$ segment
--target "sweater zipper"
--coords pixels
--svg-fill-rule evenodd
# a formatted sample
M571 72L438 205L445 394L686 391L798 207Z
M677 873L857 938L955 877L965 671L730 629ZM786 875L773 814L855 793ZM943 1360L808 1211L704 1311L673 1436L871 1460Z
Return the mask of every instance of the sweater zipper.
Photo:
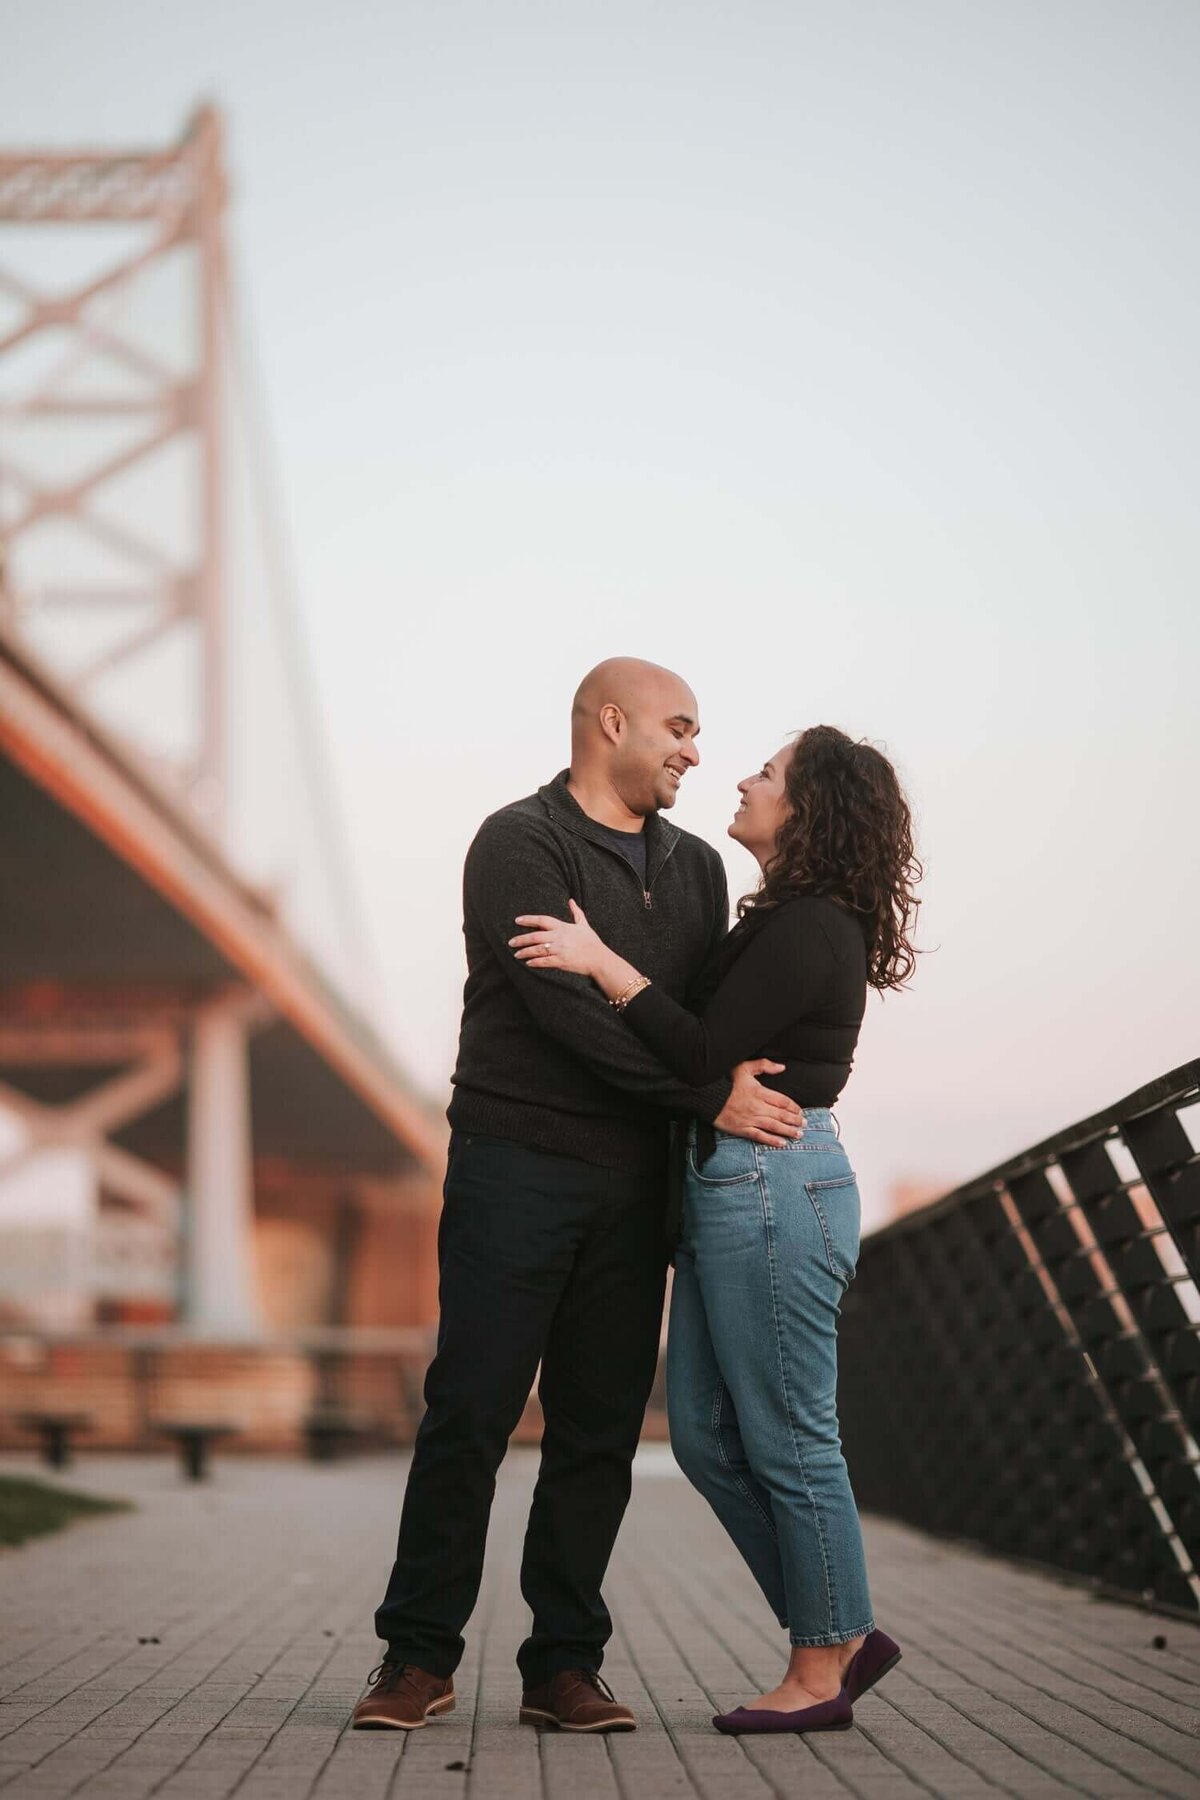
M679 840L677 836L669 845L658 868L648 884L644 885L638 881L637 872L623 854L607 845L600 844L578 829L569 821L560 817L558 822L596 848L600 848L612 855L632 876L638 884L642 897L644 909L648 911L653 908L652 887L676 848Z
M646 910L652 910L652 895L651 891L653 884L661 873L662 869L673 853L679 840L677 836L669 845L662 860L651 881L643 890L644 905Z

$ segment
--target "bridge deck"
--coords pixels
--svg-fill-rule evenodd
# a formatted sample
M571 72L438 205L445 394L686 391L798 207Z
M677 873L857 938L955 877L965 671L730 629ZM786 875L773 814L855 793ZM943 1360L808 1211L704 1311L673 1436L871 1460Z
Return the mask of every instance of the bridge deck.
M404 1469L398 1458L313 1467L220 1458L210 1486L186 1489L165 1458L85 1460L67 1479L84 1489L135 1498L138 1511L87 1521L0 1559L0 1790L25 1797L85 1796L87 1800L306 1800L568 1800L771 1800L771 1796L943 1796L1200 1795L1200 1629L1089 1599L1079 1591L877 1521L868 1530L878 1617L905 1645L903 1665L859 1705L855 1731L810 1739L729 1740L711 1731L709 1715L778 1677L781 1636L708 1513L656 1448L645 1452L608 1589L618 1627L605 1672L642 1722L637 1734L606 1740L541 1735L514 1722L519 1686L511 1656L524 1627L515 1574L534 1458L514 1452L500 1484L483 1594L460 1677L458 1711L411 1737L343 1729L376 1648L369 1620L390 1553Z

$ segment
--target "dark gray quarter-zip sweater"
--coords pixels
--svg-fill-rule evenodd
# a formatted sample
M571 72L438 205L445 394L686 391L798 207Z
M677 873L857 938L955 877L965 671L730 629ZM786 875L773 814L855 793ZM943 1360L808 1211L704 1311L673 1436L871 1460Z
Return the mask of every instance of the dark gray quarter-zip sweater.
M629 861L610 845L571 795L564 772L536 792L485 819L468 852L464 874L464 921L468 974L449 1122L458 1131L492 1135L617 1169L655 1168L661 1159L671 1115L715 1119L731 1092L728 1078L698 1089L684 1086L655 1057L588 978L561 971L539 971L515 959L509 944L518 914L541 913L569 919L568 899L576 899L603 940L677 1000L686 1000L689 985L728 929L727 885L722 861L714 848L655 814L646 819L647 862L645 887Z

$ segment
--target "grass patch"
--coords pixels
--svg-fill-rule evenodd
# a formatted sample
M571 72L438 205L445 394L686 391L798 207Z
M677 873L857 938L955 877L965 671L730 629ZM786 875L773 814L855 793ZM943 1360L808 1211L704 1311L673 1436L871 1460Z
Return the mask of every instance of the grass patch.
M104 1499L53 1487L34 1479L0 1476L0 1546L16 1546L33 1537L57 1531L79 1517L131 1509L129 1502Z

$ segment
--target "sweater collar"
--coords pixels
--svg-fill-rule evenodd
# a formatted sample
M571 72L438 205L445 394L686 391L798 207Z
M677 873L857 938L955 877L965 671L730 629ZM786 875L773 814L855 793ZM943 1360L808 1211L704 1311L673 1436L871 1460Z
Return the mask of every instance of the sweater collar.
M612 844L605 838L603 829L583 811L567 785L569 768L560 772L554 779L537 790L539 797L552 817L584 836L597 845L612 852ZM681 835L679 828L663 818L658 811L646 816L644 827L647 849L647 886L652 881Z

